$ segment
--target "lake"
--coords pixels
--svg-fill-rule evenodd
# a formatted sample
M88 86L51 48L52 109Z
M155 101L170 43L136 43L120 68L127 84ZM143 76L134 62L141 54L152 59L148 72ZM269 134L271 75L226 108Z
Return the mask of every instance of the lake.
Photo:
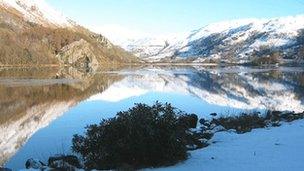
M71 68L60 69L56 68L6 69L0 70L0 164L15 170L23 168L27 158L37 158L45 162L49 156L56 154L70 153L71 139L74 134L82 134L86 125L94 123L99 123L101 119L115 116L116 112L130 108L136 103L143 103L152 104L156 101L167 102L184 111L197 114L201 117L209 118L211 113L215 112L221 115L236 115L242 112L272 110L304 112L304 69L300 67L214 67L190 66L139 66L137 67L129 67L107 71L100 71L96 73L84 73Z

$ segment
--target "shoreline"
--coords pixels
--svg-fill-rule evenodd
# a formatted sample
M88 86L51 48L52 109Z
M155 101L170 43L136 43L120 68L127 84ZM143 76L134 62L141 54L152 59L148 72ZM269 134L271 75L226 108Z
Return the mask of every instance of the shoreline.
M225 163L225 161L220 161L219 158L226 158L228 162L234 158L238 158L238 160L246 160L246 158L239 157L238 155L233 156L226 156L220 152L221 150L228 151L230 155L232 154L231 150L246 150L252 152L252 154L246 153L242 155L250 155L264 157L259 150L267 150L268 148L247 149L246 146L254 145L256 138L253 137L260 135L270 135L274 134L274 138L261 137L267 141L275 142L271 144L267 142L260 142L261 146L268 146L272 145L277 148L280 148L283 142L275 140L276 136L291 136L298 132L288 132L289 129L295 130L293 128L303 127L304 121L304 112L297 113L293 112L274 111L270 112L264 114L258 113L254 113L242 114L238 116L218 117L215 113L212 113L213 119L210 120L200 119L197 127L188 129L196 135L202 134L203 143L206 143L206 146L198 147L194 145L187 150L192 155L187 159L174 165L155 168L144 168L140 170L184 170L187 168L191 170L206 168L207 169L218 168L212 163L216 162ZM262 119L265 124L264 128L259 125L248 123L248 128L242 127L246 129L239 131L236 124L236 129L230 129L226 127L224 122L230 122L231 120L240 121L240 125L244 118L249 120L254 119ZM50 156L48 160L61 161L66 164L61 167L70 166L77 170L84 169L83 167L79 168L79 165L75 166L68 162L68 159L74 159L74 163L80 163L84 162L74 155L72 154L59 154L54 156ZM59 169L50 167L50 164L45 164L39 160L33 159L29 159L26 163L30 161L34 163L40 163L40 169L52 170L53 169ZM232 143L235 143L241 146L231 146ZM233 168L239 166L235 163L236 165L230 166ZM201 164L206 165L210 167L204 166L202 168ZM288 131L284 134L283 130L287 130ZM264 168L263 164L258 167ZM221 119L228 119L222 122ZM283 164L288 164L286 160ZM219 149L216 151L212 150L214 149ZM293 151L296 149L288 149ZM209 159L204 157L209 156ZM248 118L249 116L253 118Z
M114 64L113 67L126 66L195 66L218 67L240 66L249 67L299 67L304 65L302 64L291 64L287 63L279 64L273 64L259 65L255 65L244 63L204 63L192 62L194 63L188 62L137 62L135 63L126 63ZM32 65L28 64L22 65L15 64L17 65L4 65L0 64L0 69L3 68L40 68L53 67L57 68L72 67L74 66L55 64L40 64ZM98 67L103 68L103 64Z

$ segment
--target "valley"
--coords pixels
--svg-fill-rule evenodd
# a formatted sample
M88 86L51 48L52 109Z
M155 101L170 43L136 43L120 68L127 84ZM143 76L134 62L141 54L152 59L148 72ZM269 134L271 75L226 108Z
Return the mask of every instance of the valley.
M303 170L303 149L304 87L304 14L292 11L300 7L290 3L268 1L268 6L252 1L237 3L219 0L217 6L213 6L218 2L196 1L183 2L145 1L102 1L20 0L0 0L0 171L24 170L24 168L32 170L154 170L212 170L216 171L229 170ZM265 11L256 11L250 4L254 4ZM245 3L245 8L237 7ZM235 7L239 8L226 14ZM61 10L72 18L66 17ZM286 4L283 8L279 4Z

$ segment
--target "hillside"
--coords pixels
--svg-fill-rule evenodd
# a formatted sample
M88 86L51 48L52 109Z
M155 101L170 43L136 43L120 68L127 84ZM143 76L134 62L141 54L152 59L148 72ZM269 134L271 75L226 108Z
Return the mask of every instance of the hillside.
M92 32L78 25L50 7L43 1L38 0L0 0L0 7L0 65L4 66L11 65L18 65L22 66L29 65L66 65L80 67L84 69L89 68L95 69L102 65L112 64L112 65L137 61L137 58L120 48L112 44L108 39L101 35Z
M213 62L217 63L221 62L232 63L248 63L261 64L270 63L303 62L304 46L304 15L294 16L270 19L248 19L222 22L211 24L178 37L170 38L145 38L138 40L131 40L123 43L122 47L138 56L150 61L175 61L179 60L193 62Z

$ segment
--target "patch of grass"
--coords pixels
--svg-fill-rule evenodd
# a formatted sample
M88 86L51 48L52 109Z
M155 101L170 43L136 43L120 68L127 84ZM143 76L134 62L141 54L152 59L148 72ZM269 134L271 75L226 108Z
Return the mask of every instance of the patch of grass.
M301 119L304 119L304 113L285 112L275 111L268 111L266 114L266 120L269 120L271 122L279 122L281 121L290 122Z
M203 119L200 120L200 123L209 129L211 129L213 124L214 125L218 126L222 126L227 130L232 129L236 130L236 132L240 134L244 133L249 132L253 129L260 128L266 128L264 127L272 126L276 127L281 125L280 122L290 122L301 119L304 119L304 112L300 113L291 112L271 111L267 111L265 115L260 115L259 113L245 114L245 113L238 116L221 117L217 118L213 118L210 122L210 123Z
M215 123L214 124L223 126L224 128L228 130L230 129L234 129L238 132L236 133L244 133L249 132L253 129L258 128L262 128L266 127L265 118L264 118L258 115L260 114L254 113L256 114L242 114L238 116L222 117L215 119L212 120L211 123Z
M139 61L136 57L122 49L113 45L103 36L92 32L80 26L76 26L72 28L67 28L47 27L23 20L22 14L14 14L18 11L4 9L0 7L0 11L6 20L0 21L0 65L7 65L24 66L28 65L32 66L47 65L59 65L61 64L56 55L62 51L62 48L82 39L89 43L92 47L92 50L97 58L99 64L106 65L110 64L115 65L112 63L118 64L129 63Z

